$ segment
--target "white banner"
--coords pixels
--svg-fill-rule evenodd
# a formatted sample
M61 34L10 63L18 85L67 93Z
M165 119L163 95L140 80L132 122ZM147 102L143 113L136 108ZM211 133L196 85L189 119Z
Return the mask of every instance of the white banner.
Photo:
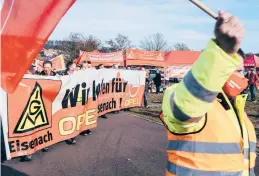
M166 79L173 78L183 78L187 72L191 69L192 66L190 65L180 65L178 66L170 66L165 68L165 77Z
M97 126L97 117L110 112L119 110L124 108L128 108L142 105L145 83L145 71L139 71L104 69L99 70L91 69L84 71L78 71L70 76L58 76L52 77L29 75L26 74L13 94L7 94L1 90L1 100L0 113L2 120L5 143L6 151L8 159L19 156L31 154L43 148L76 136L84 130L93 128Z

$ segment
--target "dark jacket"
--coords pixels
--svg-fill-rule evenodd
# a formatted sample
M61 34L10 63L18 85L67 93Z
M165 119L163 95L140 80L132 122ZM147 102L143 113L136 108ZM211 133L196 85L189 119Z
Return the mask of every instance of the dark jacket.
M145 84L145 92L148 92L149 88L149 85L150 81L147 77L146 79Z
M160 73L156 73L156 75L153 79L155 85L157 86L161 86L161 74Z
M69 75L68 72L68 71L67 69L64 73L63 71L63 76L68 75Z
M255 83L259 81L259 79L256 73L252 72L249 73L248 72L246 76L245 76L249 81L249 85L252 84L257 84Z
M45 72L43 71L39 73L39 75L46 76L47 76ZM57 74L55 72L51 71L50 76L55 76Z

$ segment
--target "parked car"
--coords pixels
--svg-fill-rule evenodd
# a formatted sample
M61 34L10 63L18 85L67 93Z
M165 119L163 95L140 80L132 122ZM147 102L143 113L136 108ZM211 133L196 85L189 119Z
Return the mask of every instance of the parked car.
M149 69L149 76L150 74L149 78L151 82L156 75L156 73L157 69Z

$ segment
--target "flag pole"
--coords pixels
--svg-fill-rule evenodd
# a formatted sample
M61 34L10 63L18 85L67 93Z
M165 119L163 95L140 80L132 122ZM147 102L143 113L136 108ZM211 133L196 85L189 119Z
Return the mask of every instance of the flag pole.
M215 13L205 5L198 0L188 0L191 2L202 10L210 16L216 20L217 20L218 17L216 13ZM239 54L241 55L245 54L243 50L240 48L238 51Z
M190 2L191 2L202 10L213 18L216 19L217 19L217 14L216 14L210 9L199 1L197 0L190 0Z

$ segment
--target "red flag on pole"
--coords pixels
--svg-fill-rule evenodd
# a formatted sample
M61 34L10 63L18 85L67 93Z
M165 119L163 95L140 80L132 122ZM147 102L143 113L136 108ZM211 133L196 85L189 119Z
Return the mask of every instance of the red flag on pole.
M73 4L76 0L4 0L3 5L1 11L1 86L6 92L11 93L13 92L25 73L26 73L34 59L36 58L40 50L42 49L48 38L60 20L68 10Z

